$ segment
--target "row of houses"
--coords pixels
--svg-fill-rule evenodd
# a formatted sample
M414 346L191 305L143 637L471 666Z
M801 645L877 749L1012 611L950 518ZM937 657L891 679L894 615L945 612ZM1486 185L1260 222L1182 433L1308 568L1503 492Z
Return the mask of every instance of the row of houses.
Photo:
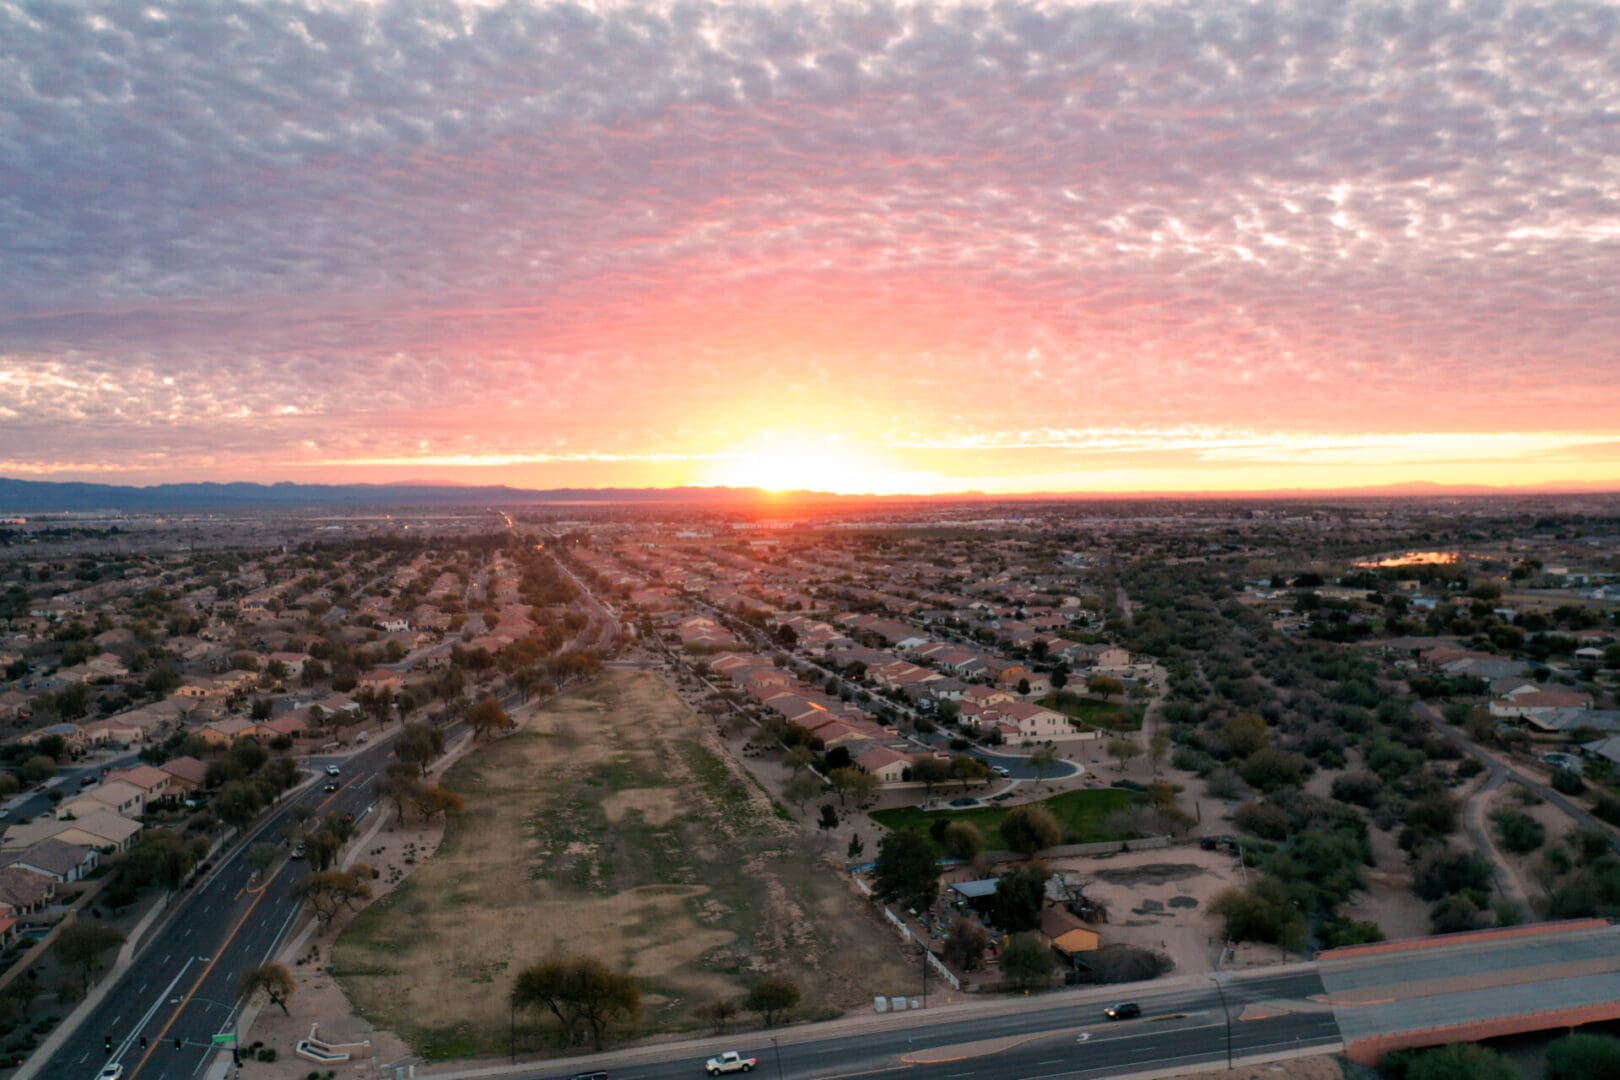
M107 772L99 784L63 801L56 808L54 817L8 825L0 839L0 947L9 944L23 928L48 921L47 914L61 887L91 875L105 856L128 850L143 829L141 819L149 809L185 798L204 786L208 766L197 758L181 757L158 766L144 765Z

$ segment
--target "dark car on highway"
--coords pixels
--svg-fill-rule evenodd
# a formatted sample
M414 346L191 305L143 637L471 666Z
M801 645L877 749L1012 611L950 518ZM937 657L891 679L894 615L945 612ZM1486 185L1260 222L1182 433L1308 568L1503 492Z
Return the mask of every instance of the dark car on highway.
M1118 1020L1139 1017L1142 1011L1140 1005L1136 1003L1120 1003L1109 1007L1104 1014L1111 1020Z

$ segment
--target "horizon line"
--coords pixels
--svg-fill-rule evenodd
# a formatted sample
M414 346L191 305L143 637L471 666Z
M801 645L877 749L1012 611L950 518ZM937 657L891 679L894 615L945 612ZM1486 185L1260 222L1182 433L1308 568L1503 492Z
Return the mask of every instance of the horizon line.
M1620 495L1620 480L1609 486L1449 484L1420 480L1356 487L1314 487L1194 490L1089 490L1085 489L1039 490L993 493L971 488L950 492L845 493L809 488L779 489L712 484L521 487L506 483L474 483L446 480L366 481L222 480L166 480L143 485L80 480L40 480L0 475L0 482L52 487L85 486L128 492L149 492L168 487L195 486L271 488L433 488L449 492L497 489L518 494L542 495L558 492L647 494L693 492L734 495L772 501L815 499L826 501L984 501L1186 499L1223 500L1250 498L1290 499L1332 497L1348 498L1499 497L1529 496L1560 497Z

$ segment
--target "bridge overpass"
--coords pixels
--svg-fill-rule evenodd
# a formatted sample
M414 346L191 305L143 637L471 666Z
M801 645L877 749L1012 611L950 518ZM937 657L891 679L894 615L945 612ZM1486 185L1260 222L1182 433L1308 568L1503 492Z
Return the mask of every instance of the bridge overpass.
M1620 928L1601 918L1516 927L1352 947L1324 952L1316 965L1350 1059L1370 1066L1393 1050L1483 1039L1620 1019Z

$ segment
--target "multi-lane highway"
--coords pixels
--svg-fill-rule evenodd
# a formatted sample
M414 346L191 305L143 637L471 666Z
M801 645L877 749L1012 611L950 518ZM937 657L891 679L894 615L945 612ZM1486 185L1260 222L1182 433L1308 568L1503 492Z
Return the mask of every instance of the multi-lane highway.
M305 862L284 859L259 883L241 854L245 846L233 845L197 883L175 897L172 909L161 915L135 961L59 1049L33 1073L44 1080L89 1080L108 1061L124 1064L125 1080L190 1080L214 1054L213 1035L231 1031L237 1015L235 985L240 972L268 960L291 931L299 905L291 891L307 870ZM308 804L320 815L336 810L352 814L364 831L375 808L375 777L385 765L392 739L386 738L347 759L313 758L309 764L322 780L286 800L252 829L254 840L283 843L293 803ZM338 792L323 792L327 761L340 761L344 775ZM110 1037L114 1050L109 1056L103 1044Z
M768 1079L779 1071L783 1080L816 1080L898 1072L907 1080L1041 1080L1120 1076L1142 1071L1213 1065L1253 1056L1315 1053L1340 1044L1339 1032L1316 971L1306 970L1276 974L1176 981L1174 988L1135 987L1129 991L1143 1008L1142 1018L1108 1022L1096 991L1057 994L1025 1001L1022 1008L1007 1010L1004 999L986 999L980 1012L954 1007L945 1013L907 1013L865 1023L834 1022L820 1038L801 1028L783 1034L775 1044L757 1032L740 1035L726 1047L759 1058L759 1073ZM665 1045L653 1057L641 1050L590 1058L588 1068L607 1070L615 1080L692 1080L717 1044L712 1038L685 1048ZM564 1068L517 1070L512 1076L567 1076L572 1070Z

